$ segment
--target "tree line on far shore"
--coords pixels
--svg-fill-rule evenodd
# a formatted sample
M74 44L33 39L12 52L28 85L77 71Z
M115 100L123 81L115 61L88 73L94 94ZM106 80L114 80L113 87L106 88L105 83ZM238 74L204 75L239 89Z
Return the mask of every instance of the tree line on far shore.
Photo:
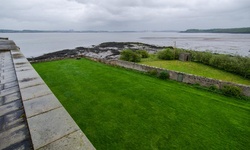
M220 29L189 29L185 31L181 31L181 33L236 33L241 34L239 33L246 34L250 34L250 27L246 27L244 28L236 28Z

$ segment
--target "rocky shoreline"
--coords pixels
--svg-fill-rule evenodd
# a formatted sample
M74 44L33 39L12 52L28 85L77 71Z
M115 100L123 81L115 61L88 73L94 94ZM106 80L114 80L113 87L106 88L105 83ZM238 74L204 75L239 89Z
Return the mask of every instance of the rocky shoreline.
M41 56L36 57L28 58L29 61L33 61L33 62L51 59L56 59L74 57L84 57L82 56L102 59L118 59L120 55L120 52L125 49L138 50L146 50L147 52L151 54L156 53L156 52L165 48L174 48L171 46L167 47L161 46L152 45L143 43L135 42L106 42L95 46L89 47L77 47L73 49L66 49L50 53L45 54Z

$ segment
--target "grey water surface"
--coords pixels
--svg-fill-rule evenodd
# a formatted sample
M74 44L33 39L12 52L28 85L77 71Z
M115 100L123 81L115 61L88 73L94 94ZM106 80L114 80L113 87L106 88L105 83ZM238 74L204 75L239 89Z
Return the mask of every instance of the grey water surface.
M9 39L14 40L17 45L18 45L25 56L28 57L38 56L47 53L61 50L66 49L72 49L79 46L90 47L93 45L97 45L104 42L142 42L144 43L162 46L174 46L174 43L176 43L176 47L181 48L195 50L200 51L204 51L208 50L217 53L223 53L236 55L249 56L250 58L250 34L235 34L213 33L189 33L167 32L102 32L96 33L0 33L0 37L9 37Z

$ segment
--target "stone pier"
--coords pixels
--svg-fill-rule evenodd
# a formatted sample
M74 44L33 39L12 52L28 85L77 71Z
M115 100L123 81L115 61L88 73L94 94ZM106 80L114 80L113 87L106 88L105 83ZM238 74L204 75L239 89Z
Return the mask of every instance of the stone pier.
M14 42L5 38L0 38L0 149L43 149L58 149L62 150L77 149L87 149L91 150L95 149L91 143L61 104L24 56Z

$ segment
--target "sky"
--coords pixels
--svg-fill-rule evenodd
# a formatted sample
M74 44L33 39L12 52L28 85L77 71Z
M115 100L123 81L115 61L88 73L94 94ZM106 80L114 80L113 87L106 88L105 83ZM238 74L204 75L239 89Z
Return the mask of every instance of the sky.
M250 27L250 0L0 0L0 29L10 29L21 30L25 29L40 30L106 30L110 31L133 30L139 31L146 30L177 30L179 31L189 29L231 28L242 27Z

